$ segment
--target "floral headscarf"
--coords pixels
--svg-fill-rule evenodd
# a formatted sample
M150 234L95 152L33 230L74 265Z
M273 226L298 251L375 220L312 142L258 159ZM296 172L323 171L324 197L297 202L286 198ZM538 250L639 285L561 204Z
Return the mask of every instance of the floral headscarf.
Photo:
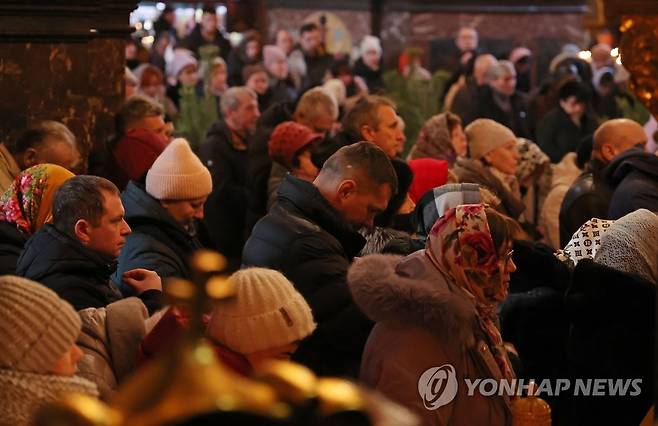
M449 165L452 167L457 159L457 155L452 144L452 137L448 123L448 119L461 123L461 119L454 114L448 112L434 115L425 122L420 130L416 144L413 150L410 154L409 159L431 158L448 161Z
M50 164L40 164L29 168L20 173L8 189L0 198L0 221L14 223L19 231L27 235L31 235L52 219L52 205L56 190L66 181L75 175L61 166Z
M497 305L507 294L502 281L501 260L492 237L485 212L485 204L466 204L447 211L435 224L430 232L426 247L426 253L437 268L474 297L481 325L487 336L494 356L503 376L510 379L514 376L504 348L502 338L496 324L496 313ZM464 272L464 278L459 278L454 275L452 266L456 266Z

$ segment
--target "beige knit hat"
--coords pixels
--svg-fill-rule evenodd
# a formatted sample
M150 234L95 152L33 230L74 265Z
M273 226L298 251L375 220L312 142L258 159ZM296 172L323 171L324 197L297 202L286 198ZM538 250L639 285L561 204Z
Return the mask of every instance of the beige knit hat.
M280 272L262 268L248 268L236 272L229 278L236 286L236 297L218 302L213 310L207 332L212 338L232 350L245 355L294 342L310 335L316 327L310 308L304 299Z
M70 304L58 297L55 292L36 282L20 277L5 275L0 277L0 368L41 374L48 373L54 368L57 362L71 347L79 336L81 329L81 321L79 316Z
M465 128L465 132L467 139L470 158L479 159L488 153L502 146L511 141L517 141L514 133L507 127L497 122L490 119L477 119L471 123Z
M187 141L181 137L172 141L157 158L147 173L146 180L146 193L159 200L187 200L199 198L209 195L212 190L212 181L210 173L191 149Z

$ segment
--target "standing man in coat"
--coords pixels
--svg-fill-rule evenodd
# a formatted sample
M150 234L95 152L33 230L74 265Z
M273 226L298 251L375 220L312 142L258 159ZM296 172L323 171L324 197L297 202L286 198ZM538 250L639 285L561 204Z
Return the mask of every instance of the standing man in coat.
M372 226L374 217L385 209L390 199L397 192L397 178L389 160L381 149L370 143L357 143L340 149L327 160L314 182L307 182L292 176L287 176L279 188L277 202L266 216L257 223L243 253L243 263L248 266L259 266L280 270L295 286L309 304L318 326L315 332L302 344L293 358L322 375L356 375L364 345L372 325L354 304L346 283L346 273L351 261L361 250L366 241L355 229L360 226Z
M147 173L145 186L131 181L122 195L122 200L126 213L126 220L132 230L120 254L117 271L113 277L124 295L133 295L135 290L122 279L123 272L136 268L142 268L156 271L160 277L174 277L190 279L191 275L187 260L192 252L203 247L198 240L196 222L204 218L204 204L212 189L212 182L210 173L193 152L185 139L175 139L155 161Z
M250 195L248 187L248 154L247 149L256 126L260 114L257 101L257 95L251 90L242 86L229 88L221 98L221 107L223 119L215 123L209 131L206 142L200 147L200 158L210 171L212 178L213 189L206 203L206 221L211 239L218 251L228 259L230 271L239 268L241 255L244 244L246 231L245 227Z

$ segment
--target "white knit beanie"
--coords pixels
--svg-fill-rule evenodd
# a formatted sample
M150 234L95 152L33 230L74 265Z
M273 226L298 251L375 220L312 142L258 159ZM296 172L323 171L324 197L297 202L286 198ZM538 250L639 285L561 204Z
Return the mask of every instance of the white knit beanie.
M191 149L187 141L181 137L172 141L156 159L147 173L146 180L146 192L157 200L187 200L199 198L209 195L212 190L212 181L210 173Z
M229 278L236 286L236 297L218 302L213 310L207 332L215 340L234 351L245 355L298 341L310 335L316 327L310 308L304 299L280 272L262 268L248 268L236 272Z
M601 239L601 245L594 258L596 262L626 273L636 274L653 283L658 283L658 246L655 239L658 234L658 216L647 209L639 209L615 221Z
M517 141L514 133L507 127L491 119L477 119L465 127L465 134L467 138L470 158L479 159L488 153L506 144L511 141Z
M380 57L382 53L382 49L380 41L378 37L370 35L365 35L360 44L360 52L362 56L369 51L373 50L377 52Z
M74 344L81 331L81 321L79 316L70 304L58 297L56 293L39 283L20 277L6 275L0 277L0 368L18 371L45 374L50 373L58 361Z

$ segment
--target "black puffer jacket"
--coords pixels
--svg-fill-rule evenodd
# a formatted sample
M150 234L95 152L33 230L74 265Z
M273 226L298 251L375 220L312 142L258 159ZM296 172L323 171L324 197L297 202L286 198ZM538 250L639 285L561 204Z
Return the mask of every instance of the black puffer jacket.
M116 268L116 262L112 259L90 250L72 238L62 233L51 225L46 225L31 237L25 245L25 249L18 261L17 268L17 275L31 279L41 283L55 291L59 296L73 305L76 310L103 307L122 298L116 287L110 281L110 276Z
M26 244L23 252L18 260L16 275L22 276L38 282L53 290L62 298L68 302L77 310L89 308L100 308L121 299L122 295L109 278L116 268L115 260L88 249L77 241L61 232L51 225L47 224L32 236ZM160 296L161 292L157 290L148 290L138 296L151 314L161 307Z
M614 190L610 203L608 215L610 219L617 219L640 208L644 208L654 212L658 211L658 156L645 152L640 146L626 151L614 158L605 170L605 177L610 185Z
M191 272L188 265L188 259L192 252L201 248L201 244L195 236L189 234L159 203L145 191L143 186L130 182L121 197L125 210L125 219L131 228L132 232L128 237L119 257L117 270L113 277L113 281L117 283L122 293L126 296L134 296L134 290L122 281L122 273L137 268L142 268L156 271L161 278L174 277L191 279Z
M358 370L363 347L373 324L359 310L354 303L346 283L346 274L351 261L364 246L365 240L347 224L322 196L314 185L289 175L285 179L279 188L277 202L270 211L255 227L244 248L243 261L244 266L258 266L279 270L291 281L310 306L318 326L312 336L302 343L294 358L321 375L355 375Z
M594 379L641 379L640 394L635 396L614 396L578 397L572 399L572 425L638 425L653 402L655 327L655 285L639 277L624 273L589 260L581 260L575 268L571 286L567 293L567 306L571 323L568 351L571 378ZM634 391L633 386L629 386L629 391Z

